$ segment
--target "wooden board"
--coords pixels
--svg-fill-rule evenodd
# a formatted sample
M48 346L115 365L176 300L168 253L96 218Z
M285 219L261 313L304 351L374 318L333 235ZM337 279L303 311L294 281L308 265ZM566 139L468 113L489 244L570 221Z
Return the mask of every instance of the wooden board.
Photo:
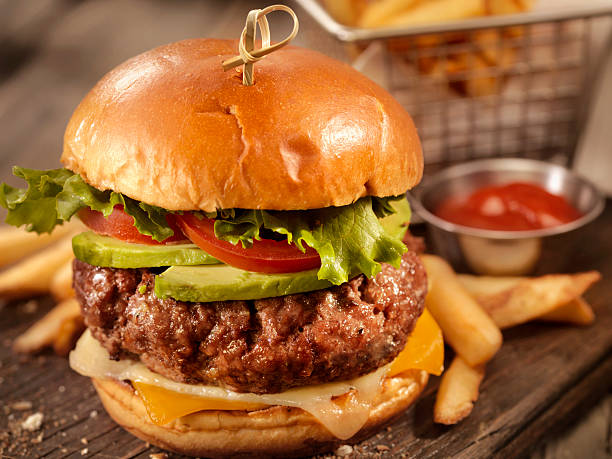
M587 296L597 310L597 323L587 329L537 323L507 331L501 352L488 367L480 399L472 415L456 427L443 427L432 424L432 410L436 381L434 377L423 398L388 429L354 448L354 456L483 457L516 457L524 455L545 438L554 436L564 425L578 417L610 389L612 378L612 237L612 210L610 201L604 215L591 226L547 249L548 270L574 271L599 268L605 278ZM65 0L25 1L0 0L0 41L4 44L0 63L0 180L9 180L11 164L33 167L56 167L65 123L79 100L103 73L129 56L162 43L192 36L237 36L244 20L241 15L262 3L249 0L235 0L224 4L198 1L144 1L92 0L80 2ZM52 306L48 298L30 302L0 305L0 457L63 457L68 455L106 457L147 457L158 450L133 437L114 424L104 412L88 380L70 371L66 360L47 353L33 357L16 356L10 350L11 340ZM312 25L307 15L303 15L299 43L339 56L341 50ZM21 433L20 423L34 411L44 415L41 431ZM32 402L31 410L19 410L18 402ZM573 256L567 256L566 247L579 248Z

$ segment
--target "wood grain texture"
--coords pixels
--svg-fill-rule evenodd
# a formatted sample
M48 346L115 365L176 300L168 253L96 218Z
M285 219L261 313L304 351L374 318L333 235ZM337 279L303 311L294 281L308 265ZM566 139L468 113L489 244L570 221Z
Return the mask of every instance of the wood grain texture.
M470 418L451 428L432 424L432 412L437 381L434 377L421 400L385 431L356 447L353 456L424 457L520 457L535 451L534 457L570 457L580 451L583 457L610 456L610 395L591 412L587 409L611 388L612 326L612 200L603 216L587 228L547 247L544 271L600 269L604 279L586 295L598 315L594 326L585 328L534 323L504 332L504 347L487 368L481 395ZM253 0L214 1L108 0L71 1L53 0L25 0L16 7L11 0L0 0L0 43L17 43L13 58L0 60L0 181L10 180L10 167L14 164L39 168L57 166L66 121L82 96L107 70L132 55L162 43L197 36L235 37L240 33L247 10L263 5ZM10 353L11 341L51 307L50 298L41 298L35 302L0 304L0 457L102 457L147 458L158 450L122 431L104 412L89 381L69 370L67 361L49 353L27 358ZM302 23L298 43L323 50L335 57L343 57L342 48L322 32L298 9ZM24 433L20 426L28 415L40 411L44 416L41 430ZM288 24L280 24L272 33L282 37ZM585 410L589 412L585 422L575 422ZM33 403L31 409L23 409L23 400ZM562 440L576 437L573 445ZM573 422L573 430L562 429Z

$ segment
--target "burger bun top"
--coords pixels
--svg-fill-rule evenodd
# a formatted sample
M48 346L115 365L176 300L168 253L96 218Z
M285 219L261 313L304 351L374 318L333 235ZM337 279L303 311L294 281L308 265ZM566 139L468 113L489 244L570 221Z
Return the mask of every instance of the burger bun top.
M388 196L401 194L420 181L424 164L416 130L408 113L383 89L347 65L314 51L290 46L274 52L255 64L254 86L243 86L241 68L223 71L221 62L238 54L236 40L192 39L163 46L141 54L118 66L101 79L77 107L66 129L62 159L63 164L97 189L120 192L134 199L170 210L213 210L223 208L298 210L350 204L363 196Z

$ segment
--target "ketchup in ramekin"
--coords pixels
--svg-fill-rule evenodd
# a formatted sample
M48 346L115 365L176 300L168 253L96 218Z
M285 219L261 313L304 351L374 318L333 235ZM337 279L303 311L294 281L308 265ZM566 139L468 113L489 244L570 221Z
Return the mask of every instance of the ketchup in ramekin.
M443 201L434 212L437 216L447 221L464 226L491 230L510 231L519 231L549 228L571 222L581 217L581 213L568 202L564 197L553 194L538 185L525 182L514 182L503 185L487 186L478 189L468 196L451 196Z

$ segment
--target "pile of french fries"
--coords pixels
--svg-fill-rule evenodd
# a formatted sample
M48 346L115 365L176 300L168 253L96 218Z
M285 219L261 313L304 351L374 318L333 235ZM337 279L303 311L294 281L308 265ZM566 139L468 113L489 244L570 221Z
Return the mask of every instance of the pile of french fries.
M502 344L501 330L533 320L547 320L588 326L594 319L594 312L581 295L594 283L600 279L600 274L594 271L569 275L556 274L533 278L521 277L496 277L457 275L445 260L436 256L423 254L421 258L428 274L429 290L426 300L426 306L441 327L446 343L452 347L456 354L450 366L442 375L434 410L434 421L443 424L455 424L469 415L478 396L480 384L485 374L485 364L495 356ZM72 236L83 230L83 226L77 222L58 227L51 235L40 236L13 228L0 228L0 266L6 267L0 274L0 298L12 300L50 294L58 301L55 307L14 341L13 347L16 352L34 353L51 346L58 355L67 355L85 328L72 287Z
M448 425L457 423L469 415L479 394L479 386L485 374L486 363L492 359L502 345L502 330L534 320L556 321L578 325L588 325L594 321L594 313L590 306L582 297L585 291L602 277L595 271L573 274L554 274L537 277L495 277L464 275L457 275L446 261L439 257L431 255L421 255L422 260L426 268L430 286L425 305L434 317L442 330L445 342L453 348L455 356L450 366L442 375L434 409L434 422Z
M39 235L11 227L0 227L0 267L5 268L0 274L0 299L13 300L51 294L57 303L53 309L13 342L14 351L26 353L35 353L46 347L52 346L58 355L67 355L84 329L79 306L74 296L72 285L72 264L73 256L71 240L74 235L85 230L80 222L75 221L57 227L52 234Z
M347 25L367 28L386 27L410 26L452 21L485 16L511 14L529 10L533 7L535 0L324 0L325 7L336 20Z
M523 35L523 29L518 26L497 30L491 29L475 31L471 33L449 33L417 36L412 38L401 38L389 40L388 47L395 55L405 56L409 62L414 62L420 73L437 79L448 80L449 86L462 94L474 97L491 95L499 92L501 88L500 71L511 67L515 60L516 47L505 44L506 40ZM366 28L387 27L406 27L452 21L485 16L512 14L526 11L532 8L535 0L325 0L325 5L331 15L344 24ZM415 59L413 50L417 50Z
M430 24L487 16L518 13L530 10L536 0L324 0L325 6L329 12L337 21L350 26L371 28L372 27L397 27Z

